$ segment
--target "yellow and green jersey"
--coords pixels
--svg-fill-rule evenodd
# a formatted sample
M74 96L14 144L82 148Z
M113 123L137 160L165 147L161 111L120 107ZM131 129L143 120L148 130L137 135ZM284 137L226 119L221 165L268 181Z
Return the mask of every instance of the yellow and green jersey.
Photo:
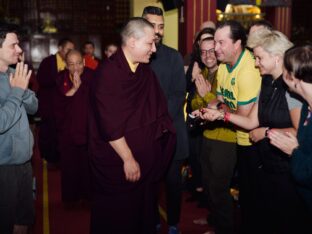
M252 54L249 50L245 49L242 52L235 65L231 67L227 64L220 64L217 75L217 95L222 96L224 101L228 107L235 111L240 106L244 105L249 104L256 101L261 85L261 77L259 71L255 66L255 60ZM237 130L237 144L245 146L251 145L249 138L249 134L246 132L241 130Z

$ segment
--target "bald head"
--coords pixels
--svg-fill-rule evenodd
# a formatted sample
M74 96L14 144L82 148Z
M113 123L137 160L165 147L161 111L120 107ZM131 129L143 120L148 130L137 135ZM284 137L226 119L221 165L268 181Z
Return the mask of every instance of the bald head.
M65 61L68 61L69 58L73 56L77 56L83 58L83 57L80 51L75 49L68 51L66 55L65 56Z
M147 28L149 28L153 30L153 25L145 19L140 17L134 17L129 20L124 27L121 32L122 43L123 47L125 45L127 40L132 37L136 39L140 39L141 38L145 35L146 29Z
M126 57L130 62L134 64L143 63L148 63L151 56L153 52L156 52L155 41L155 34L154 29L152 24L145 19L136 17L129 20L123 29L121 33L122 41L122 49Z
M71 75L74 75L76 72L79 76L80 75L83 73L84 67L84 62L83 57L80 51L73 49L68 52L65 57L66 67L69 71Z

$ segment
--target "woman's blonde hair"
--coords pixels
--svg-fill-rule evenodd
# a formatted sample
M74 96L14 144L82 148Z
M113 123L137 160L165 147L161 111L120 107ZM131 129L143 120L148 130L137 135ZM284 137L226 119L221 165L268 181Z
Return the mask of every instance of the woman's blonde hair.
M282 33L276 30L271 30L266 28L262 28L250 34L247 41L247 46L252 49L259 47L263 48L264 50L270 54L275 55L279 55L283 57L286 50L287 50L293 46L293 43L289 41L287 37Z

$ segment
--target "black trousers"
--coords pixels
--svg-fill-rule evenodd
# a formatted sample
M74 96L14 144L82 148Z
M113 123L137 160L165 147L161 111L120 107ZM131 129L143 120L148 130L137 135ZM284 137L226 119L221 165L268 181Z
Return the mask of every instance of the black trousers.
M214 220L215 224L215 230L216 234L230 234L234 233L234 222L233 199L230 193L230 187L236 163L236 144L234 143L225 142L204 138L203 141L201 153L201 161L203 180L204 189L208 196L210 211L210 218Z
M14 225L22 225L29 226L34 223L35 214L33 202L32 179L32 168L31 163L29 160L28 162L20 165L4 165L0 166L0 234L12 234Z
M255 146L238 146L238 168L239 186L240 192L239 197L240 201L242 218L241 233L246 234L260 234L264 233L269 234L275 234L310 233L312 229L308 230L307 212L296 190L295 184L289 172L271 172L266 170L261 163L261 157Z
M241 210L241 233L246 234L254 233L254 230L256 226L257 220L256 221L257 213L257 173L259 168L262 164L258 154L257 149L254 145L248 146L243 146L237 145L237 152L238 162L237 167L239 190L239 202Z
M203 133L201 129L196 129L188 132L189 146L189 156L188 161L191 168L192 173L192 177L191 182L192 191L199 187L202 187L202 175L200 161L200 154L202 141L203 137Z
M170 226L176 225L179 223L180 219L181 211L182 193L183 187L181 169L184 162L184 160L173 160L170 164L163 181L165 186L166 212L167 210L167 224ZM159 214L157 211L158 219L158 223L160 223L160 219ZM158 211L158 207L154 208Z

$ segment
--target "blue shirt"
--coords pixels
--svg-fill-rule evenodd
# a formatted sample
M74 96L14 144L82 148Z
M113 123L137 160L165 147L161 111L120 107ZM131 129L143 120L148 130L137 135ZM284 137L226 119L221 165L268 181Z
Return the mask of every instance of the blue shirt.
M28 89L24 90L20 88L14 87L12 88L9 81L9 74L15 72L10 67L6 73L0 72L0 165L16 165L24 163L31 159L34 140L29 125L27 114L32 114L36 113L38 105L37 99L34 93Z

